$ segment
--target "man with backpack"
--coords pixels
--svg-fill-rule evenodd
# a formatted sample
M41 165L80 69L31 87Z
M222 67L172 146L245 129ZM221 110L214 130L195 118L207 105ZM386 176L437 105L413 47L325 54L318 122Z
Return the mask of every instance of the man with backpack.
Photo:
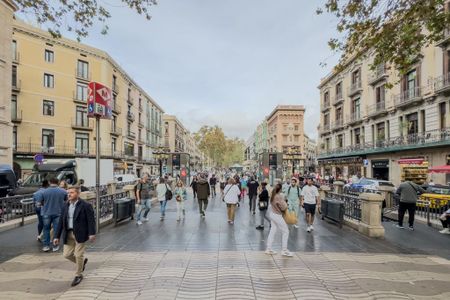
M403 221L406 210L408 210L409 220L409 229L414 231L414 220L416 205L418 198L419 194L425 193L425 190L420 186L413 182L409 181L403 181L399 186L396 192L396 194L400 196L400 199L398 211L398 221L397 228L404 229L403 225Z
M288 210L290 211L294 211L297 217L298 217L299 213L299 209L301 194L301 190L299 186L297 184L297 180L294 176L293 178L292 176L291 183L286 189L286 197L288 205ZM296 228L299 228L297 224L292 225Z
M200 216L205 219L205 211L207 207L208 203L208 199L210 195L210 187L205 175L205 174L200 175L200 179L197 184L197 195L199 207Z
M150 210L151 206L151 191L153 190L152 183L149 181L148 174L145 173L142 178L135 186L135 194L136 202L139 206L136 213L136 217L137 225L142 225L141 217L143 212L143 218L142 218L145 222L149 221L148 214Z

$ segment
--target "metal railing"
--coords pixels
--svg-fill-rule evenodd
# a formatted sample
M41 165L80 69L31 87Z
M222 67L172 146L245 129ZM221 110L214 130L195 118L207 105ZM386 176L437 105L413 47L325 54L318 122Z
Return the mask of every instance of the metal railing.
M347 115L347 123L351 124L352 123L358 122L358 121L362 120L361 112L360 111L358 112L354 112L349 115Z
M422 94L421 87L416 87L403 91L399 94L393 96L395 105L398 106L402 106L407 105L415 101L422 99Z
M369 116L371 116L384 112L386 112L386 104L383 95L383 100L371 105L367 106L367 112Z
M343 93L341 92L339 93L337 93L333 99L332 101L333 105L337 105L338 104L344 100Z
M450 88L450 73L446 73L448 74L445 74L435 78L434 83L434 89L437 93L438 92L447 88Z
M359 221L361 221L361 202L358 196L347 194L340 194L332 192L327 192L326 195L327 198L340 201L344 203L344 217L348 218L349 219L353 219Z
M22 112L23 114L22 110L12 109L11 112L11 121L14 122L18 122L18 123L22 121Z
M374 83L380 80L385 76L387 75L386 73L386 69L385 64L379 64L381 65L377 65L374 71L370 72L368 78L370 84Z
M35 207L32 199L29 194L25 196L0 198L0 223L2 223L17 219L21 219L21 225L23 226L25 223L25 217L35 214Z
M357 80L357 81L352 83L348 89L348 93L350 96L362 90L362 84L361 80Z

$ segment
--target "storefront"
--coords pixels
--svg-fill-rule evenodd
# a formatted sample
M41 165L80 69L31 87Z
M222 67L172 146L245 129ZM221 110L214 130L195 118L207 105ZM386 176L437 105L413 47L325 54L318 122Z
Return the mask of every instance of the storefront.
M415 157L411 158L401 158L397 161L400 166L401 181L411 181L421 185L427 181L428 176L428 172L429 162L423 157Z
M385 180L389 180L389 160L387 159L385 160L373 160L371 161L372 169L372 177L376 179Z
M366 176L366 169L363 164L365 157L358 156L356 157L351 157L328 159L320 160L318 161L321 173L324 176L328 176L332 175L337 179L343 179L345 180L354 176Z

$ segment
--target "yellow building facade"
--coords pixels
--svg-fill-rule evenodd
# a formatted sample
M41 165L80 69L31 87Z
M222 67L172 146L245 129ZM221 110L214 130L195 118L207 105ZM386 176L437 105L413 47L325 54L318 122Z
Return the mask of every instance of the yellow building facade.
M115 173L134 173L139 176L142 172L157 173L158 165L152 154L152 150L162 144L162 120L163 110L106 52L65 38L55 39L48 33L17 20L13 24L13 37L12 41L14 61L12 68L11 113L13 125L13 138L14 167L22 176L30 171L34 162L32 157L40 152L46 158L94 157L96 137L94 127L96 121L87 118L87 86L90 81L99 82L111 88L113 92L113 120L101 120L101 158L115 158Z

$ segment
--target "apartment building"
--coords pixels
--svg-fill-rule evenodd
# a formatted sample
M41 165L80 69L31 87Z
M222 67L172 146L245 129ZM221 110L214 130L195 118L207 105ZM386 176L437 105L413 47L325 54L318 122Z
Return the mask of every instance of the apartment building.
M304 140L304 117L305 109L303 105L277 105L266 119L267 121L268 136L267 136L269 152L283 152L283 165L285 173L303 173L305 164L305 154L304 150L305 145Z
M185 145L186 139L187 131L181 122L177 118L176 116L170 115L163 115L164 129L164 145L169 149L171 153L182 152L186 152L186 143Z
M311 172L315 172L316 171L317 161L317 145L315 140L310 138L305 134L304 142L305 144L304 148L305 158L305 171Z
M95 138L101 139L101 157L114 159L115 173L134 173L139 175L143 172L155 173L158 169L157 161L152 157L152 150L162 143L162 120L163 110L106 52L65 38L55 39L47 32L20 21L14 21L12 42L13 52L12 79L12 88L10 96L11 115L14 126L12 130L13 138L14 164L15 169L22 174L30 171L34 163L33 158L35 154L42 153L47 158L95 157ZM87 99L88 89L87 84L91 81L99 82L111 87L113 94L112 108L113 120L100 120L101 136L96 138L94 128L94 120L87 118Z
M258 155L264 152L267 152L269 148L268 143L268 132L267 121L265 118L257 127L254 134L255 151L256 155Z
M190 168L192 171L195 170L201 170L203 167L203 158L202 153L198 147L198 146L193 134L189 132L187 132L185 138L186 152L189 154L190 158Z
M333 175L338 178L350 178L353 174L389 180L397 184L403 179L422 183L430 179L442 184L450 181L449 175L428 173L428 167L450 164L450 31L446 31L441 41L435 45L423 49L407 73L401 77L397 70L385 64L377 66L373 71L370 67L372 61L371 57L361 60L351 60L347 62L343 71L332 73L321 81L319 86L320 94L321 115L319 129L319 154L318 161L322 175ZM387 88L386 83L393 84L392 88Z
M0 0L0 45L2 45L0 48L0 137L0 164L12 165L12 131L10 98L11 84L12 83L11 79L12 61L16 58L11 56L12 48L11 49L12 29L12 25L14 12L18 9L14 2L7 0Z

